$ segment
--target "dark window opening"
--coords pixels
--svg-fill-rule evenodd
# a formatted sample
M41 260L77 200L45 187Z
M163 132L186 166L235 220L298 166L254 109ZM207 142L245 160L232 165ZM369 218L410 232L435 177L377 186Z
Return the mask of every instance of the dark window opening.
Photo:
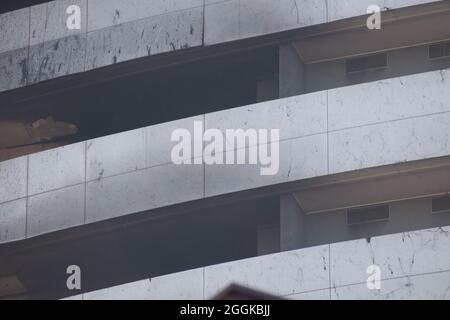
M0 122L8 123L12 128L8 131L3 125L2 139L0 139L0 161L55 147L134 129L225 109L247 105L277 97L276 83L277 53L276 48L268 47L258 49L236 52L143 72L76 88L66 88L53 92L38 92L43 95L19 102L3 103L0 95ZM77 133L42 140L37 144L32 140L17 140L16 126L31 126L40 120L43 127L56 126L55 122L62 122L63 130L72 131L71 127L64 127L65 124L75 125ZM97 70L82 75L84 77L99 77ZM19 90L25 95L32 87L27 87Z
M435 59L447 57L450 57L450 42L444 42L442 43L434 44L429 46L429 58L431 59Z
M379 54L375 54L363 57L354 58L346 60L346 73L348 74L366 71L381 68L387 67L387 53L381 53Z
M432 212L435 213L447 211L450 211L450 196L446 196L442 197L432 198Z
M355 225L364 223L368 223L380 221L384 221L389 219L389 205L383 205L379 206L374 206L361 208L351 209L347 210L347 221L348 225Z
M0 6L0 14L13 11L24 8L48 2L51 2L51 0L2 0Z

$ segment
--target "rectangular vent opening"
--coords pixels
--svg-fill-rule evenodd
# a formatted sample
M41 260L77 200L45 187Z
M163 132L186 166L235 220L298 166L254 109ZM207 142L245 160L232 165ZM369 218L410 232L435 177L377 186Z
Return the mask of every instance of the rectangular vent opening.
M450 211L450 196L446 196L442 197L437 197L432 199L432 212L435 213L441 212Z
M385 221L389 219L389 205L378 205L380 206L375 206L360 208L351 209L347 210L347 221L348 225L354 225L381 221Z
M387 53L380 53L362 57L354 58L346 60L346 73L349 74L367 71L382 68L387 68Z
M441 58L450 57L450 42L443 42L441 43L440 43L429 45L429 58L432 59L436 59Z

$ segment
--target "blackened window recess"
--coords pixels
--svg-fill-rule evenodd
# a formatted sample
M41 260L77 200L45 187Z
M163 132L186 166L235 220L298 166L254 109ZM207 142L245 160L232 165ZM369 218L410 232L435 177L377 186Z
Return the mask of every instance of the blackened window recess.
M388 53L380 53L378 54L374 54L362 57L353 58L346 60L346 73L349 74L367 71L375 69L386 68L388 60Z
M389 205L381 205L377 206L372 206L359 208L349 209L347 212L347 221L348 225L355 225L359 224L375 222L380 221L385 221L389 220Z
M44 3L50 2L53 0L1 0L0 5L0 14L3 13L9 12L28 7Z
M272 74L275 79L277 47L266 47L217 56L126 76L98 84L77 88L72 88L38 97L13 105L7 106L8 118L34 120L51 116L55 119L76 125L79 131L72 142L82 141L120 132L226 109L248 105L258 102L257 87L261 78ZM0 114L0 118L7 116Z
M441 58L450 57L450 41L446 42L443 42L435 44L429 45L429 59L436 59Z
M432 211L433 213L444 212L450 212L450 196L445 196L441 197L437 197L432 199Z

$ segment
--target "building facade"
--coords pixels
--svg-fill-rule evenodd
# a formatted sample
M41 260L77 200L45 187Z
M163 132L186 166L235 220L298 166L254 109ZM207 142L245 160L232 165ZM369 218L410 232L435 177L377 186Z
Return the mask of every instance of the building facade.
M57 0L4 11L0 15L0 299L210 299L233 283L289 299L450 299L450 1L410 0Z

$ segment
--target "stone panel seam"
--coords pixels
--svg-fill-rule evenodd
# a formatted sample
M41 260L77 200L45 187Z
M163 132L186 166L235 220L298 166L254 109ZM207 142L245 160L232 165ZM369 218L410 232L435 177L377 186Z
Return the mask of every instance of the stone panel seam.
M28 195L28 198L31 197L42 195L48 193L62 190L77 186L79 186L85 184L85 182L80 182L78 183L72 184L61 187L56 188L48 190L41 192L35 193Z
M328 244L328 270L329 276L328 274L329 286L329 297L331 301L331 244Z
M327 140L327 174L330 174L330 154L329 149L330 151L329 144L330 139L329 122L329 90L326 90L326 94L327 116L326 120Z
M84 188L84 219L83 224L86 224L86 216L87 198L87 184L86 179L87 181L87 141L85 141L84 146L84 184L83 182Z
M438 274L446 273L450 273L450 268L446 270L435 271L429 272L419 273L404 275L396 277L386 278L381 278L380 281L386 281L403 279L408 278L413 278L421 276L431 275ZM334 285L330 288L333 289L345 287L359 285L366 284L367 282L365 281L363 282L358 282L345 284L339 285Z
M300 294L310 293L315 292L317 292L325 290L329 290L330 288L328 287L324 287L326 288L315 289L303 291L291 293L286 295L281 295L281 297L288 297Z
M391 123L405 121L403 120L408 120L424 118L432 116L450 114L450 111L440 111L442 112L431 113L423 115L409 116L397 119L390 120L386 121L375 122L356 126L342 128L338 129L330 130L329 133L333 133L338 132L354 129L361 128L369 127L378 125Z
M25 213L25 238L28 238L28 217L29 209L28 211L29 199L28 191L29 187L29 160L30 156L28 154L27 159L26 178L26 195L25 204L26 208Z
M199 5L201 6L195 6L190 8L184 9L180 9L155 15L145 17L128 21L121 23L108 26L96 29L91 30L87 29L87 35L90 35L89 34L114 28L116 27L139 22L153 18L159 17L167 15L174 14L182 12L190 11L198 9L203 9L203 5ZM89 21L89 16L88 19Z

